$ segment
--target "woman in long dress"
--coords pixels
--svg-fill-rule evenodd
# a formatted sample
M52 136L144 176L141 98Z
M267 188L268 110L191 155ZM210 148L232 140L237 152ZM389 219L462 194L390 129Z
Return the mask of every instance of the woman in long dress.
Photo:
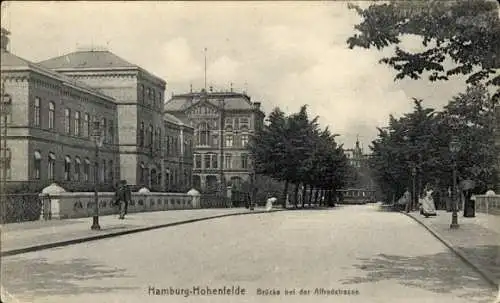
M432 198L433 191L430 185L428 184L427 184L424 189L424 197L420 199L421 208L420 209L421 214L425 216L426 217L433 216L437 216L436 209L433 197Z
M272 208L273 207L273 203L275 203L277 199L268 194L266 202L266 211L270 211Z

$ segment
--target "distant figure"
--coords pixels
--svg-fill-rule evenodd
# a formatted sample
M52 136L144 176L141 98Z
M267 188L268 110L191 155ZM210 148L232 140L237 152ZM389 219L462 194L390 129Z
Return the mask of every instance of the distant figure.
M119 219L124 219L124 218L128 211L128 204L131 199L131 192L125 180L121 180L116 192L115 193L115 203L118 204L119 208Z
M277 200L277 198L273 197L269 194L268 195L268 199L266 201L266 211L270 211L272 209L273 205Z
M421 205L420 209L420 213L426 217L432 216L436 216L437 215L434 200L432 195L433 191L430 185L431 184L427 184L424 189L424 197L419 200L421 201L419 201Z

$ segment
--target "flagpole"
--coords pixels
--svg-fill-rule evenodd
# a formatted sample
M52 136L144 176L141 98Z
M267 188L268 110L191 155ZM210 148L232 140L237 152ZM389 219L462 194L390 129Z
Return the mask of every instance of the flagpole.
M207 54L207 49L205 46L204 51L204 88L206 92L207 86L207 57L206 52Z

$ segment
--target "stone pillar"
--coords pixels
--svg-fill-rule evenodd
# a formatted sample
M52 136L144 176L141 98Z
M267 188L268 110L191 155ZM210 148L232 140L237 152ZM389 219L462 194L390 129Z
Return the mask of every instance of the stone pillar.
M53 183L42 190L40 196L43 200L41 201L44 203L42 207L42 219L60 219L61 217L60 211L62 206L60 205L61 201L59 199L55 199L50 195L57 195L66 192L66 190L55 183Z

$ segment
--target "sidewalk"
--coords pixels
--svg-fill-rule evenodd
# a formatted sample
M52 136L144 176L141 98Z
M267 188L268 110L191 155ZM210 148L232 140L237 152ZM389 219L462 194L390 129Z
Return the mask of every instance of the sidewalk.
M128 214L124 220L119 220L116 215L102 216L98 218L102 230L95 231L90 229L92 222L92 217L86 218L58 220L40 221L7 224L0 226L1 250L1 256L12 255L94 240L170 226L221 217L265 212L264 208L258 208L253 211L242 208L231 208L227 209L209 209L175 210L155 212L134 213Z
M452 213L444 211L438 211L437 216L426 218L417 212L413 212L408 214L403 213L411 217L428 229L431 233L457 254L461 258L472 266L485 277L492 286L498 288L500 281L500 216L481 213L476 213L476 217L472 218L465 218L460 211L458 214L458 219L459 229L450 229Z

